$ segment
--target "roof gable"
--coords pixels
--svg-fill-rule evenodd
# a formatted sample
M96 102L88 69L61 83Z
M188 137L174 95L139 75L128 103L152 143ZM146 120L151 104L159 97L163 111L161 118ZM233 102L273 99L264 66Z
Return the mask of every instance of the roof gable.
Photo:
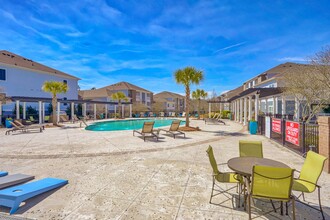
M28 59L13 53L5 50L1 50L0 53L0 63L3 63L8 65L20 67L29 69L34 70L40 71L45 73L52 74L67 78L71 78L79 80L81 79L63 72L44 65L40 63L34 61L30 59Z
M99 89L117 90L136 90L143 91L148 93L152 93L151 91L147 90L132 84L127 82L121 81L123 82L119 82L108 86L106 86Z

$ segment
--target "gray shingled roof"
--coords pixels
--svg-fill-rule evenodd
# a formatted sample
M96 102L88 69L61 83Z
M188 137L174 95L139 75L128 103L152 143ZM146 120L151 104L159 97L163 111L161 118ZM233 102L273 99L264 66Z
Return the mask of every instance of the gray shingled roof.
M44 65L34 61L30 59L28 59L13 53L5 50L1 50L0 53L0 63L6 64L8 65L20 67L43 72L48 73L54 74L59 76L67 78L71 78L80 80L80 79L76 77L63 72Z

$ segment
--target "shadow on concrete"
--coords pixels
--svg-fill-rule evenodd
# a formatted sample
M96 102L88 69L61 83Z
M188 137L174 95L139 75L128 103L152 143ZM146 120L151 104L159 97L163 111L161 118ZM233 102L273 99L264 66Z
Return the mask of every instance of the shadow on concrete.
M19 209L14 213L17 214L22 214L30 209L34 206L41 202L54 193L59 190L65 186L60 186L62 187L57 188L39 195L34 197L27 200L20 204L24 204L19 207ZM5 207L0 207L3 209L0 211L4 211L9 213L10 209L11 208ZM11 218L6 218L9 219Z

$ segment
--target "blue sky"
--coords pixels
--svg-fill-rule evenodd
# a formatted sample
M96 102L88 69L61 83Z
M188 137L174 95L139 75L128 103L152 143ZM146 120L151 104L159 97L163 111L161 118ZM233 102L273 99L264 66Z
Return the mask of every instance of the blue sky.
M0 48L10 51L76 76L83 79L79 82L81 89L97 88L121 81L127 81L157 93L166 90L180 93L184 93L184 88L174 82L173 73L176 69L188 66L193 66L204 71L205 79L201 84L193 89L199 88L209 91L215 90L217 94L236 87L246 80L276 65L286 62L303 62L306 58L330 44L330 1L216 1L206 0L202 1L164 0L137 1L127 0L114 1L102 0L88 0L84 1L64 0L53 1L41 0L1 0L0 13Z

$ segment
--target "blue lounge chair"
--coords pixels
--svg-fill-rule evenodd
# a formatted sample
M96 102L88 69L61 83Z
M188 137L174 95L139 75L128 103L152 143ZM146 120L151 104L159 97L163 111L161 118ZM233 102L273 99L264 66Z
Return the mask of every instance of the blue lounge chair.
M0 177L8 175L8 172L2 171L0 171Z
M43 193L62 186L68 183L68 180L59 179L53 178L45 178L40 180L20 185L12 187L2 190L0 190L0 206L4 206L9 207L11 208L10 213L11 214L15 213L19 207L21 202L36 196Z

